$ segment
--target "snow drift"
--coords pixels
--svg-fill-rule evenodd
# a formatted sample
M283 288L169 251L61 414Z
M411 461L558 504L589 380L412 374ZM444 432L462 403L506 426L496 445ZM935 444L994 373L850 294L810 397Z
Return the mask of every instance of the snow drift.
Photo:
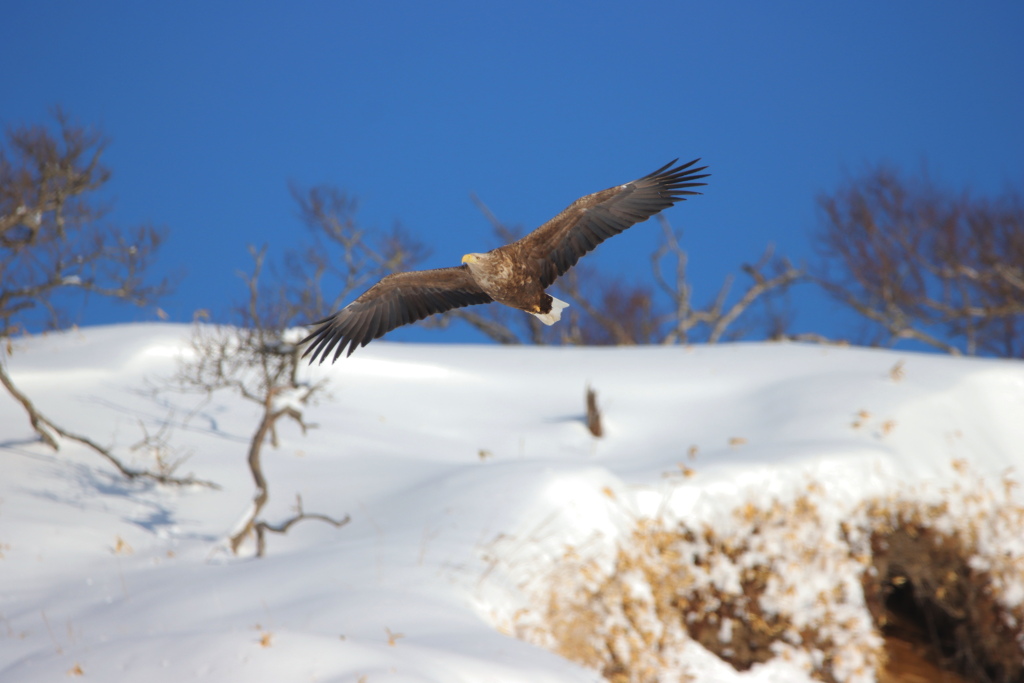
M0 679L33 682L80 676L91 680L344 681L596 681L601 674L513 636L544 625L539 602L571 549L597 569L611 567L643 523L726 531L744 528L735 510L765 510L814 490L814 513L801 534L827 534L863 502L908 494L934 503L964 480L963 468L995 487L1023 461L1024 365L1014 361L963 359L890 351L769 343L653 348L520 348L376 343L334 366L308 369L311 378L329 378L329 396L305 411L312 432L282 426L280 447L263 457L271 492L266 517L287 518L298 493L307 509L353 520L340 530L311 520L269 540L266 558L233 557L224 541L251 501L252 485L244 461L256 409L225 392L206 401L165 389L191 330L182 325L135 325L92 328L18 340L6 362L16 382L51 417L114 448L140 466L153 466L145 449L131 450L142 432L166 425L182 471L219 483L221 491L122 480L95 455L66 442L56 454L38 442L17 403L0 396L0 577ZM693 639L677 657L678 671L697 680L806 681L812 675L798 647L739 672ZM870 608L857 595L857 562L836 562L827 580L849 592L850 618L871 634ZM605 436L597 440L585 429L585 386L597 390ZM785 586L785 545L762 549ZM999 589L1007 604L1022 600L1024 586L1010 574ZM796 589L776 607L800 618L807 597ZM723 563L701 580L729 582ZM999 551L1024 556L1019 544Z

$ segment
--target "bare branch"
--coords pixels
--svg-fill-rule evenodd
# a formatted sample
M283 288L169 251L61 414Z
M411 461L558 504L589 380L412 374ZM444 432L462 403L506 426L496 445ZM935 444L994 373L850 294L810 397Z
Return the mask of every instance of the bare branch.
M45 443L55 450L59 450L58 437L80 443L106 459L120 474L129 479L145 479L164 484L184 486L189 485L197 485L216 489L220 488L217 484L192 477L174 477L171 472L130 469L108 448L101 446L88 437L74 433L59 426L39 411L28 397L15 386L6 370L5 364L0 361L0 382L8 391L25 409L36 432Z
M339 529L351 521L351 517L347 515L341 519L336 519L326 515L314 513L306 513L303 508L301 495L296 494L295 514L291 517L276 525L260 520L253 525L257 543L256 556L261 558L265 553L265 534L269 532L285 534L298 522L306 520L316 520L325 522Z
M673 303L675 324L663 338L662 343L668 344L677 343L686 343L689 330L697 323L697 319L692 315L693 311L691 299L692 289L686 279L687 255L680 245L680 235L674 231L667 218L660 214L657 217L662 228L663 243L651 256L652 273L655 281L663 293L667 295ZM667 260L675 260L675 281L670 285L663 273L662 263Z
M16 400L22 405L29 417L31 425L42 441L55 450L59 450L59 446L55 437L51 432L52 427L49 420L42 416L28 397L16 387L6 370L4 362L0 362L0 381L11 395Z
M740 298L726 311L720 314L713 323L708 338L709 343L715 343L720 341L727 328L760 297L773 290L784 288L802 277L803 273L791 265L786 259L781 262L781 271L769 278L765 277L762 271L772 261L773 249L770 245L759 260L754 266L744 265L743 269L754 281ZM716 301L716 310L721 311L721 303Z

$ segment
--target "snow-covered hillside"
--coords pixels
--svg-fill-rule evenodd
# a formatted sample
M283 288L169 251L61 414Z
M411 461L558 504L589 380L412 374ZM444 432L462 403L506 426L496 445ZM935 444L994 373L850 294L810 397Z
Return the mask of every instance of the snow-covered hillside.
M266 557L232 556L224 541L249 507L254 487L244 461L259 409L226 392L202 398L153 388L172 375L191 329L180 324L95 327L15 341L7 366L18 385L55 422L110 446L137 467L154 466L145 450L130 447L169 421L174 458L192 454L178 471L217 482L223 490L172 487L124 480L96 455L68 441L56 454L37 440L19 404L0 393L0 681L50 682L78 676L95 681L307 681L560 682L601 680L600 675L511 635L523 623L536 625L541 587L568 547L612 548L646 518L721 527L736 507L792 498L815 484L817 513L825 525L868 498L911 489L931 499L963 479L963 467L992 483L1024 464L1024 364L863 349L764 343L672 348L531 348L373 344L333 366L308 370L312 378L330 378L328 394L305 414L317 427L304 436L293 423L279 423L280 448L263 453L271 495L265 518L286 519L300 493L305 511L352 519L340 529L311 519L269 539ZM809 681L799 660L780 658L740 673L694 644L687 669L700 680ZM583 425L586 386L596 389L606 436L595 439Z

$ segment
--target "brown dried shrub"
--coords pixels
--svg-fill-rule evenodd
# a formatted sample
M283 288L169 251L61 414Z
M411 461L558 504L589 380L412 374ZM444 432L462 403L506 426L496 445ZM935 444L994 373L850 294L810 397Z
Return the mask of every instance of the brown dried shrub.
M940 502L928 502L912 494L895 494L870 500L841 516L823 514L821 488L814 484L792 501L739 507L722 529L641 519L611 558L587 557L569 547L552 573L538 609L517 621L516 634L597 671L614 683L691 680L683 651L695 642L741 671L780 656L801 664L813 678L830 683L900 679L893 673L916 665L920 671L957 671L969 680L1009 683L1024 681L1024 601L1015 600L1012 592L1023 590L1024 550L1016 541L1024 524L1024 507L1013 501L1008 478L1002 495L962 470L964 481L941 493ZM907 642L889 637L896 620L907 621L932 640L933 655L920 662L888 661L913 654L895 647ZM915 610L907 614L893 598L906 597L905 589L912 588Z

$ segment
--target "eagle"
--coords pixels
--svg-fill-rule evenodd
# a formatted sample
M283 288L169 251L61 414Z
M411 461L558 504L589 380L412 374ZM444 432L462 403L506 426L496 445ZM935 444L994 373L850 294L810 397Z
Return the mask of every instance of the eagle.
M694 167L700 159L676 166L677 159L642 178L582 197L546 223L519 240L485 253L464 254L461 266L390 274L335 314L312 324L314 329L300 344L311 343L302 356L321 363L333 354L332 363L347 349L347 354L394 329L438 313L462 307L497 302L533 315L547 325L556 323L567 305L544 290L601 242L697 193L693 188L706 185L706 166Z

